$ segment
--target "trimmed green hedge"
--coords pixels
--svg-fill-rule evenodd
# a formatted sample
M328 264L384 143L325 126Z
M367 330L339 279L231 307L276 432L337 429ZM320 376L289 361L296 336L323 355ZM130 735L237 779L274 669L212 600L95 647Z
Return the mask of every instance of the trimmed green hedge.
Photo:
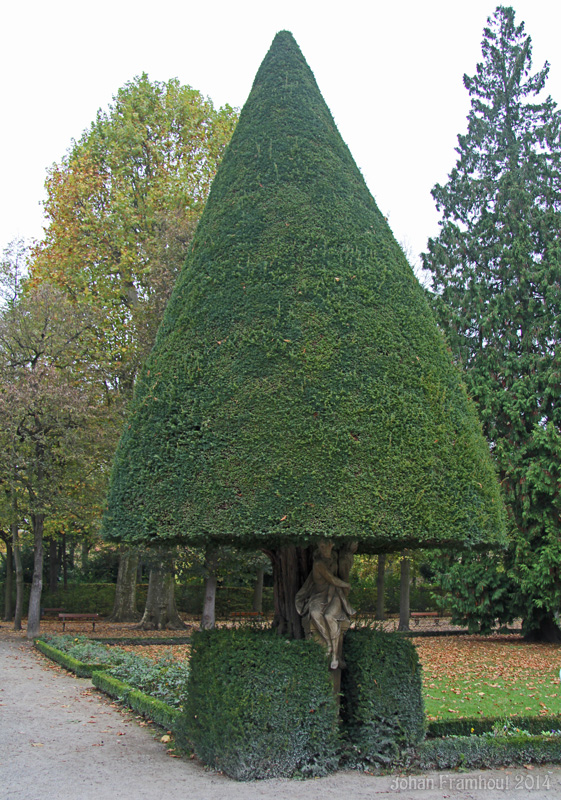
M52 660L58 663L66 669L83 678L91 678L95 671L103 670L110 668L110 665L96 663L92 664L88 664L76 659L64 652L54 647L39 639L35 639L34 644L37 649Z
M490 732L498 725L505 723L511 728L517 728L538 735L547 730L561 730L561 714L556 715L530 716L490 717L470 717L448 720L433 720L427 724L427 737L434 737L479 735Z
M341 713L343 733L346 740L345 761L349 767L362 768L373 765L389 765L407 748L421 741L425 732L425 724L421 669L416 649L409 639L393 634L367 628L348 631L344 644L344 656L348 668L342 671L342 694Z
M474 546L505 541L505 515L494 467L474 409L420 286L335 125L311 71L290 32L279 32L261 65L213 184L186 262L173 289L154 346L136 382L130 413L115 455L103 524L104 536L117 542L186 542L205 547L210 540L254 548L307 544L320 538L360 540L362 552L395 551L405 547Z
M197 632L193 637L186 710L181 721L182 730L203 762L238 780L248 780L264 778L326 775L338 767L339 755L338 713L324 651L315 642L287 640L273 633L245 628Z
M450 737L428 740L417 745L413 754L409 756L404 764L408 768L423 770L476 769L518 765L533 763L540 764L561 762L561 737L533 736L524 736L480 736Z
M176 732L180 716L179 710L168 705L162 701L144 693L110 675L103 671L97 670L92 676L92 682L94 686L109 695L123 702L133 710L149 718L166 729Z

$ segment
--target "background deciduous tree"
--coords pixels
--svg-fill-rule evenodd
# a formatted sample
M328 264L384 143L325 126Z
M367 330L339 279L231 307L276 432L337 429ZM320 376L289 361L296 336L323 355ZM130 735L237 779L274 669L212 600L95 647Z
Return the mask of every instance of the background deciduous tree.
M78 308L87 307L93 314L89 348L92 376L104 388L107 422L118 418L130 399L137 372L152 346L163 311L188 250L219 161L235 126L237 115L229 106L217 109L197 91L174 80L152 83L144 73L121 88L107 110L100 110L90 128L71 147L67 155L50 169L46 183L47 195L45 210L48 223L45 238L35 249L31 270L31 284L38 285L45 281L56 284ZM134 593L135 572L126 561L138 557L123 552L113 617L121 621L136 617Z
M14 492L19 487L24 490L25 512L31 520L34 542L34 569L28 617L28 637L36 635L39 627L43 564L43 542L45 519L60 512L72 494L69 484L78 472L83 475L88 473L88 460L95 457L96 449L92 444L91 430L96 418L95 388L83 360L84 352L81 337L88 325L87 315L67 300L61 291L45 283L21 296L4 309L0 318L0 428L2 432L0 463L4 482Z
M211 101L189 86L182 86L176 78L167 82L151 82L145 73L121 87L107 110L100 110L90 128L71 147L67 155L50 169L46 183L47 197L45 205L47 224L45 238L36 248L31 269L32 282L48 281L61 287L74 302L90 306L99 312L93 356L109 393L120 392L128 402L137 371L149 351L177 274L181 269L219 161L237 120L236 113L228 106L215 110Z
M474 76L463 78L471 99L467 133L458 137L458 160L445 185L436 185L432 192L442 216L440 236L429 241L424 267L432 273L435 309L456 358L464 370L469 392L477 404L486 436L497 465L508 509L513 539L505 567L495 569L494 592L510 583L511 616L522 612L525 632L540 638L560 638L554 617L561 601L561 471L561 354L559 350L561 315L561 117L551 97L542 97L549 65L532 74L532 40L516 22L513 8L500 6L489 20L483 36L482 57ZM461 582L477 584L481 560L462 555Z

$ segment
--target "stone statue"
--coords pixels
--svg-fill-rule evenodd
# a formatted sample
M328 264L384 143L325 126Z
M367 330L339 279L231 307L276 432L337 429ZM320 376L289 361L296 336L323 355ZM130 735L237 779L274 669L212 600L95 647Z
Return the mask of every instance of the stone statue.
M334 670L345 666L342 656L343 635L350 626L350 619L355 613L348 601L350 586L348 580L357 543L344 544L338 554L333 552L333 541L321 540L314 555L313 570L295 597L297 612L303 617L303 626L307 637L314 637L326 647L330 660L330 668Z

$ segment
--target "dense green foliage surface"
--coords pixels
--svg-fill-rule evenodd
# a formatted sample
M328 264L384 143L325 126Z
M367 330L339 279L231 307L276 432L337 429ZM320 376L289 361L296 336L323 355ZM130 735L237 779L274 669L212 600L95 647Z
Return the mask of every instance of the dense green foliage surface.
M347 668L342 671L342 695L341 712L343 732L347 743L345 758L350 766L362 768L372 765L388 765L397 759L403 750L417 743L424 737L425 729L421 668L415 647L410 640L395 634L364 628L349 632L345 638L344 652Z
M464 543L473 545L502 536L503 520L496 480L479 425L419 285L340 136L300 50L288 32L280 32L264 60L215 179L186 264L170 300L151 355L138 383L131 416L116 454L104 526L108 537L131 541L160 538L201 543L211 538L250 546L304 543L315 536L360 538L364 549L398 549L410 544Z
M467 717L452 719L433 720L427 723L427 736L431 738L453 736L468 736L472 734L479 735L495 731L502 726L510 731L522 730L531 735L539 735L546 731L561 731L561 715L557 714L552 715L493 717Z
M559 763L561 759L561 736L533 736L517 735L504 737L482 736L445 737L441 739L428 740L419 744L412 755L407 760L407 766L421 770L444 770L457 769L472 770L485 768L489 769L507 766L552 763Z
M497 464L511 521L513 542L506 558L461 558L460 563L444 565L443 584L457 596L456 618L478 621L485 632L497 616L504 622L522 615L526 632L561 639L553 621L561 600L560 472L561 442L561 377L559 354L561 307L561 111L543 93L548 73L548 65L532 75L532 45L523 25L516 25L514 9L499 7L483 32L482 59L474 76L463 78L471 99L467 133L458 137L458 160L445 185L437 185L432 191L442 216L440 236L430 242L423 266L432 272L436 311L457 359L464 368L469 392L477 403L485 432Z
M337 768L339 759L338 736L338 713L324 651L313 642L289 641L273 633L241 628L199 632L194 636L184 718L184 733L203 762L239 780L279 777L312 776L324 775Z

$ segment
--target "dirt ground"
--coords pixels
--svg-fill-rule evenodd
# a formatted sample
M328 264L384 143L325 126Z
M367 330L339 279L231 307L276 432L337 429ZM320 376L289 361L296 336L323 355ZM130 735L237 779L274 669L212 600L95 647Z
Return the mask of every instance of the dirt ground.
M165 731L147 724L94 689L89 680L77 679L39 654L23 636L12 633L6 623L0 626L0 800L152 800L159 796L171 800L292 800L333 800L348 797L359 800L441 800L492 800L516 798L561 798L561 766L460 773L432 773L410 776L399 774L380 776L344 771L325 778L303 781L273 780L242 784L204 768L196 759L170 757L167 746L159 740Z

